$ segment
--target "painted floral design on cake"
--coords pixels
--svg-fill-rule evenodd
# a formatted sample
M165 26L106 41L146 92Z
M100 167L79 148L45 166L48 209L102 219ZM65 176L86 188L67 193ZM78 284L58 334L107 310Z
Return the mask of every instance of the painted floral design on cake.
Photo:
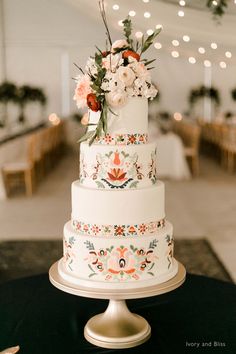
M69 237L68 242L65 238L64 241L64 260L67 265L71 271L72 269L73 271L72 265L74 261L75 257L75 254L73 252L73 246L75 242L75 237L71 236L73 237Z
M81 153L80 166L80 180L81 184L84 184L85 180L89 179L95 182L98 189L122 189L126 188L133 189L137 188L140 182L145 178L150 180L153 184L157 181L156 172L156 151L152 152L150 157L151 161L144 166L139 161L138 155L135 151L132 155L122 150L112 150L105 154L98 153L96 156L96 164L92 165L92 173L88 174L88 167L85 162L84 155Z
M173 262L174 248L174 240L173 236L167 235L166 237L166 241L168 245L167 255L168 265L168 269L169 269Z
M111 145L135 145L146 144L148 140L148 135L144 133L143 134L137 133L133 134L114 134L116 135L107 134L97 139L96 138L96 142L100 144Z
M149 167L148 178L153 182L151 183L155 184L157 180L157 176L156 159L157 150L156 148L154 152L152 152L151 157L151 162L149 163Z
M118 236L122 236L126 237L131 236L141 236L148 235L156 233L160 229L162 229L165 225L165 218L158 221L153 221L146 223L136 224L124 225L118 224L120 225L99 225L95 224L87 223L73 219L72 222L73 229L77 232L82 235L103 236L111 237L112 236L116 237Z
M127 246L121 245L118 248L113 245L107 248L95 249L94 244L88 240L84 243L89 252L85 260L88 262L88 266L91 272L88 278L101 274L104 278L105 281L116 281L139 280L144 273L153 276L155 275L152 270L158 258L154 253L154 249L157 247L158 241L155 239L150 242L148 249L134 247L134 245Z

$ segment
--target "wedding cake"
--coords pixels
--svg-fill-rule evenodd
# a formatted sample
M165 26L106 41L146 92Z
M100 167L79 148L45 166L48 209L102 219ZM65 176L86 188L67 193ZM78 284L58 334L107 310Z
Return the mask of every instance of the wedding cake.
M173 257L174 242L172 224L166 220L164 183L158 180L158 169L155 164L158 159L155 143L148 141L148 98L154 97L158 90L152 85L148 67L150 62L140 61L140 55L135 51L128 31L131 26L131 20L123 20L126 39L113 42L109 51L99 52L88 60L85 73L77 77L77 85L74 97L79 108L89 106L89 114L82 118L88 126L87 134L82 140L80 148L80 179L72 183L72 209L71 220L64 225L64 256L58 264L59 273L62 278L71 283L92 288L107 288L112 289L145 287L165 282L175 276L178 270L178 264ZM143 53L160 31L156 30L153 35L140 43L140 52Z

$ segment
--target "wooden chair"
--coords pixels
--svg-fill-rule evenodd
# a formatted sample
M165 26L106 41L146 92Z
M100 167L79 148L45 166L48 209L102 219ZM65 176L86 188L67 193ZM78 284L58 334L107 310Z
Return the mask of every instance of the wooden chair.
M23 181L26 191L27 196L32 196L35 185L35 160L36 135L32 133L27 139L27 155L23 161L17 161L5 163L2 168L2 173L6 191L7 196L9 197L12 185Z
M222 141L221 147L222 151L222 163L223 167L226 167L229 172L232 173L234 172L235 168L236 147L236 127L229 126L225 126L222 136L223 136Z

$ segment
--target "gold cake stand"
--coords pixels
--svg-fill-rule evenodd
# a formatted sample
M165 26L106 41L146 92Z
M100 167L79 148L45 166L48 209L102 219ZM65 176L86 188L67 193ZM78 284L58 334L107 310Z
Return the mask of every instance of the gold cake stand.
M94 316L87 323L84 329L84 335L87 341L97 346L105 348L121 349L135 347L147 341L151 335L151 328L147 321L142 317L136 314L131 313L128 308L125 300L149 297L166 293L171 291L182 285L185 280L186 274L186 270L182 264L178 262L178 272L175 277L164 283L142 288L126 289L123 288L119 289L96 289L72 284L64 280L58 273L58 261L51 266L49 273L49 278L52 284L57 288L67 293L79 296L101 299L109 299L109 304L105 312Z

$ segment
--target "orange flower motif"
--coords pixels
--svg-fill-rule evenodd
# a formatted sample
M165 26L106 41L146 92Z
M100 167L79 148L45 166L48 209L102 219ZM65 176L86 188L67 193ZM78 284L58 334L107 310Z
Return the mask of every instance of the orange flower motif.
M130 144L134 144L136 141L136 136L133 134L129 136L128 140Z
M119 157L119 153L117 151L113 154L115 155L113 162L115 165L120 165L121 162Z
M125 180L126 172L125 173L122 169L118 168L114 168L109 171L111 172L108 172L109 179L111 179L113 181L121 181Z
M136 232L136 228L134 226L130 226L128 231L129 231L130 234L135 234Z

